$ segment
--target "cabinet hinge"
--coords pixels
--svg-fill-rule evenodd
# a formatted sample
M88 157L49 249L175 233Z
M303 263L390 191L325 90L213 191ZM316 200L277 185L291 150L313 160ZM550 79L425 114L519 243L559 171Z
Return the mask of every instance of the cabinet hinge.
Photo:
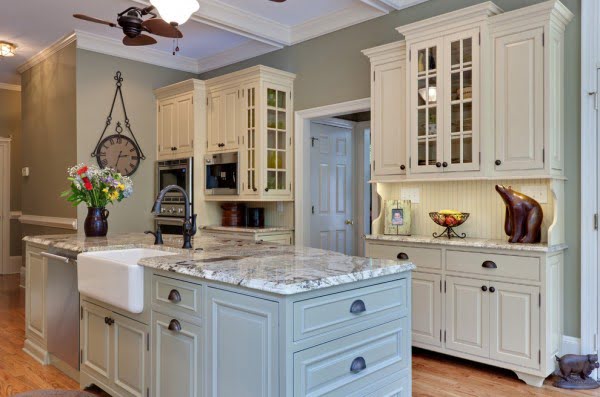
M598 230L598 213L595 213L593 216L593 226L594 230Z
M479 152L479 163L481 166L481 152Z
M374 70L373 72L373 79L374 83L376 79L376 74Z
M311 208L311 213L314 214L315 214L315 207L313 204Z
M442 291L442 282L440 279L440 294Z
M83 320L83 307L80 307L80 319Z
M84 363L83 362L83 349L81 349L80 352L80 364Z
M541 364L541 350L538 350L538 363Z
M194 104L194 97L192 97L192 104Z
M192 138L191 142L191 146L193 149L194 145L194 141Z
M409 51L409 63L411 60L412 51Z
M412 158L410 156L409 158L409 168L411 168L411 162Z
M147 351L150 351L150 335L148 332L146 335L146 345Z
M289 188L290 192L292 189L292 184L290 181Z
M542 35L542 46L545 46L545 32L543 32Z
M444 283L444 293L447 293L447 285L445 280Z
M545 163L545 148L543 148L542 151L543 157L542 155L543 159L543 163Z
M447 339L446 329L445 331L444 329L444 343L446 343Z
M292 98L292 91L290 91L289 96L291 100Z
M209 99L207 96L206 100L206 104L208 107L209 103Z
M441 343L442 341L442 331L440 328L439 337Z
M245 184L246 183L242 182L242 191L246 190L245 189Z
M150 395L149 388L147 388L146 393L146 397L149 397Z
M375 172L376 166L376 162L374 159L373 164L373 169Z
M538 296L538 306L541 307L541 293L539 293Z
M208 141L206 141L206 148L208 148L209 144L208 146Z
M479 32L478 37L478 44L481 45L481 32Z

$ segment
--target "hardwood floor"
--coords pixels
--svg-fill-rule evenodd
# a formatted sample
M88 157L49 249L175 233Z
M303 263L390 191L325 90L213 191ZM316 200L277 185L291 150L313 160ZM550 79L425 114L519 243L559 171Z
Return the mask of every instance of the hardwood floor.
M415 349L413 356L413 396L449 397L468 396L486 397L519 396L532 396L536 397L549 396L600 396L600 390L574 392L553 388L548 380L543 388L529 387L519 380L512 372L421 350ZM19 275L0 276L0 397L8 397L24 391L39 389L78 389L78 384L51 366L42 366L22 351L24 339L24 290L18 286Z

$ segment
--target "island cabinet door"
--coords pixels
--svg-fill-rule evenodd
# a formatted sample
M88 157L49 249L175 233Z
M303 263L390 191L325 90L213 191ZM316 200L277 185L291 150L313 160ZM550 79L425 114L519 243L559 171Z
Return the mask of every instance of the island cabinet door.
M81 356L81 370L86 372L95 378L103 382L107 385L111 384L110 380L112 375L111 360L111 329L109 323L113 312L82 300L82 314L80 330Z
M454 277L446 277L446 345L447 349L483 357L489 357L489 307L490 295L488 281Z
M414 272L412 282L412 340L418 344L423 344L441 347L441 275Z
M123 396L128 396L141 397L146 395L146 391L149 386L149 370L150 364L149 339L148 327L141 323L113 313L112 316L115 322L112 326L114 340L112 350L113 350L114 386L117 391Z
M540 307L541 301L538 287L491 282L490 287L490 355L492 359L536 369L540 368Z
M46 302L47 260L42 257L40 251L36 249L28 248L26 256L26 333L28 338L33 338L39 341L45 346L47 336L46 333L46 313L45 315Z
M208 287L208 309L207 313L208 327L208 387L207 396L216 397L242 396L265 397L277 397L279 388L278 366L278 304L275 302Z
M196 325L152 311L153 345L152 365L154 388L153 397L197 397L202 395L201 387L203 383L202 362L202 328Z

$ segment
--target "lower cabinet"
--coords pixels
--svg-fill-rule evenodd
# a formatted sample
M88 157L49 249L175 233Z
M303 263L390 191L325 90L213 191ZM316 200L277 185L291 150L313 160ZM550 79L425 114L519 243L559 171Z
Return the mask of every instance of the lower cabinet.
M28 245L26 253L26 323L26 335L29 340L34 339L36 344L45 349L47 344L46 305L47 260L41 254L41 250Z
M442 306L441 295L442 278L441 275L424 273L414 271L412 285L412 300L413 304L412 317L412 338L413 342L419 345L423 344L440 347L442 343L441 304Z
M155 397L194 397L202 395L201 390L203 382L202 361L202 349L203 343L202 328L197 325L153 311L152 316L153 342L153 363L152 368L154 383L153 389Z
M149 331L147 325L128 318L105 308L83 300L81 304L82 314L80 329L81 357L81 371L102 388L106 388L116 395L138 397L147 396L149 389L149 366L150 362L149 339Z
M207 396L216 397L243 396L269 396L274 397L279 395L279 371L278 302L262 299L209 287L207 291L208 306L207 315L207 324L209 337L207 370L208 376L208 389Z

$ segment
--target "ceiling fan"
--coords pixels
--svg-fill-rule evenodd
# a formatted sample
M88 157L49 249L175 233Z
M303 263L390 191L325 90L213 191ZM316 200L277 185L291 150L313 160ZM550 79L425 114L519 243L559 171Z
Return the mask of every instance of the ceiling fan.
M157 43L156 39L146 33L171 38L178 39L183 37L182 33L178 28L178 23L169 23L158 17L158 15L154 12L155 6L149 6L144 8L130 7L123 11L117 14L117 18L116 23L80 14L72 15L76 18L91 22L102 24L115 28L121 29L125 35L122 42L127 46L140 46L151 45ZM147 16L151 17L144 19Z

